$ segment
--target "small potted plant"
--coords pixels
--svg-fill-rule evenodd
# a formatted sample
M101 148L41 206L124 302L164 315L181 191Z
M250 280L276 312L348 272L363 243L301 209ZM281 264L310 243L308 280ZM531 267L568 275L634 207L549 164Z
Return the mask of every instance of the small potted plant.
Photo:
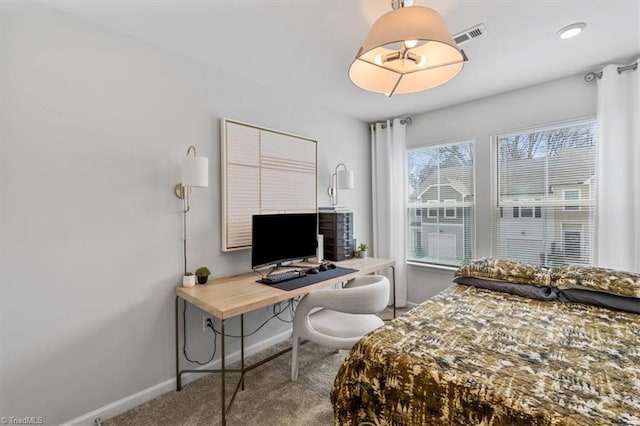
M363 243L361 243L357 248L357 256L361 258L366 258L367 256L367 252L368 248L367 244Z
M203 284L207 283L209 275L211 274L210 270L205 266L201 266L203 267L199 267L195 272L196 277L197 275L198 282L199 284Z
M191 272L186 272L183 276L183 287L193 287L195 284L195 277L193 273Z

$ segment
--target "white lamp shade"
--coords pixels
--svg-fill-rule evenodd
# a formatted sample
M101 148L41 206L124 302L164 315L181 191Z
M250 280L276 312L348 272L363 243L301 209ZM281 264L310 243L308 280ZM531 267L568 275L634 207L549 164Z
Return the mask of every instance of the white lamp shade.
M337 172L338 184L338 189L354 189L354 174L353 170L346 169L348 170L341 170Z
M208 160L206 157L192 156L188 156L183 159L181 174L182 174L181 184L186 187L208 187Z
M440 15L434 9L418 6L400 8L389 12L376 20L349 70L349 75L354 84L369 91L387 94L411 93L432 88L445 83L455 77L462 69L466 58L453 39ZM413 41L403 57L401 49L403 42Z

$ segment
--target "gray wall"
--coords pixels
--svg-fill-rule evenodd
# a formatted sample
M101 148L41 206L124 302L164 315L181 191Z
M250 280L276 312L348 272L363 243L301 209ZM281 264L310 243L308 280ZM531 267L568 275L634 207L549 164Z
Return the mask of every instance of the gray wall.
M1 15L1 201L1 361L0 416L43 416L49 424L58 424L173 378L173 288L180 283L182 267L181 203L172 192L179 179L179 165L190 144L210 160L210 187L195 189L188 221L190 270L200 265L210 265L215 278L250 270L250 251L224 253L220 251L219 120L226 117L319 139L319 205L327 205L326 186L337 162L344 162L355 170L358 190L340 193L341 202L354 209L356 238L371 242L369 132L366 124L203 65L141 41L111 31L40 4L2 3ZM192 308L188 318L189 354L202 361L208 356L212 341L202 338L201 313ZM247 341L248 346L287 332L290 325L275 320ZM247 316L245 326L250 331L271 314L265 309ZM231 333L237 330L237 321L230 320ZM229 351L239 348L235 341Z
M407 128L407 143L410 148L474 139L476 149L475 170L476 228L476 256L489 256L491 248L490 230L491 226L491 196L492 186L490 137L501 132L596 115L596 85L583 82L583 75L576 75L447 108L413 116L413 122ZM408 270L408 300L413 303L420 303L451 285L452 271L442 270L412 265Z

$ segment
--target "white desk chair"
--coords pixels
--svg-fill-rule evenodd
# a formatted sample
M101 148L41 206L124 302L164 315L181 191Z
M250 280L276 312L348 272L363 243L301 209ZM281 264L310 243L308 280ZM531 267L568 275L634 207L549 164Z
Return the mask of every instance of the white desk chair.
M367 275L351 280L343 289L321 289L310 292L301 300L296 309L293 325L293 337L291 375L293 381L297 380L298 366L298 349L301 339L308 340L330 348L339 349L350 349L362 336L383 325L383 320L374 314L383 311L388 304L390 283L385 276L377 275Z

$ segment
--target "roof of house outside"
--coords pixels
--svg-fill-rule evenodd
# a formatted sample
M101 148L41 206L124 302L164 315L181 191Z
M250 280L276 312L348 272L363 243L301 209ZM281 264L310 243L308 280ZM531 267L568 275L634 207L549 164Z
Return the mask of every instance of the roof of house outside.
M473 188L473 165L462 165L464 166L447 167L443 167L439 169L440 185L449 185L465 197L472 195L471 191L467 188ZM431 186L438 184L438 172L432 172L409 196L410 199L417 199Z

